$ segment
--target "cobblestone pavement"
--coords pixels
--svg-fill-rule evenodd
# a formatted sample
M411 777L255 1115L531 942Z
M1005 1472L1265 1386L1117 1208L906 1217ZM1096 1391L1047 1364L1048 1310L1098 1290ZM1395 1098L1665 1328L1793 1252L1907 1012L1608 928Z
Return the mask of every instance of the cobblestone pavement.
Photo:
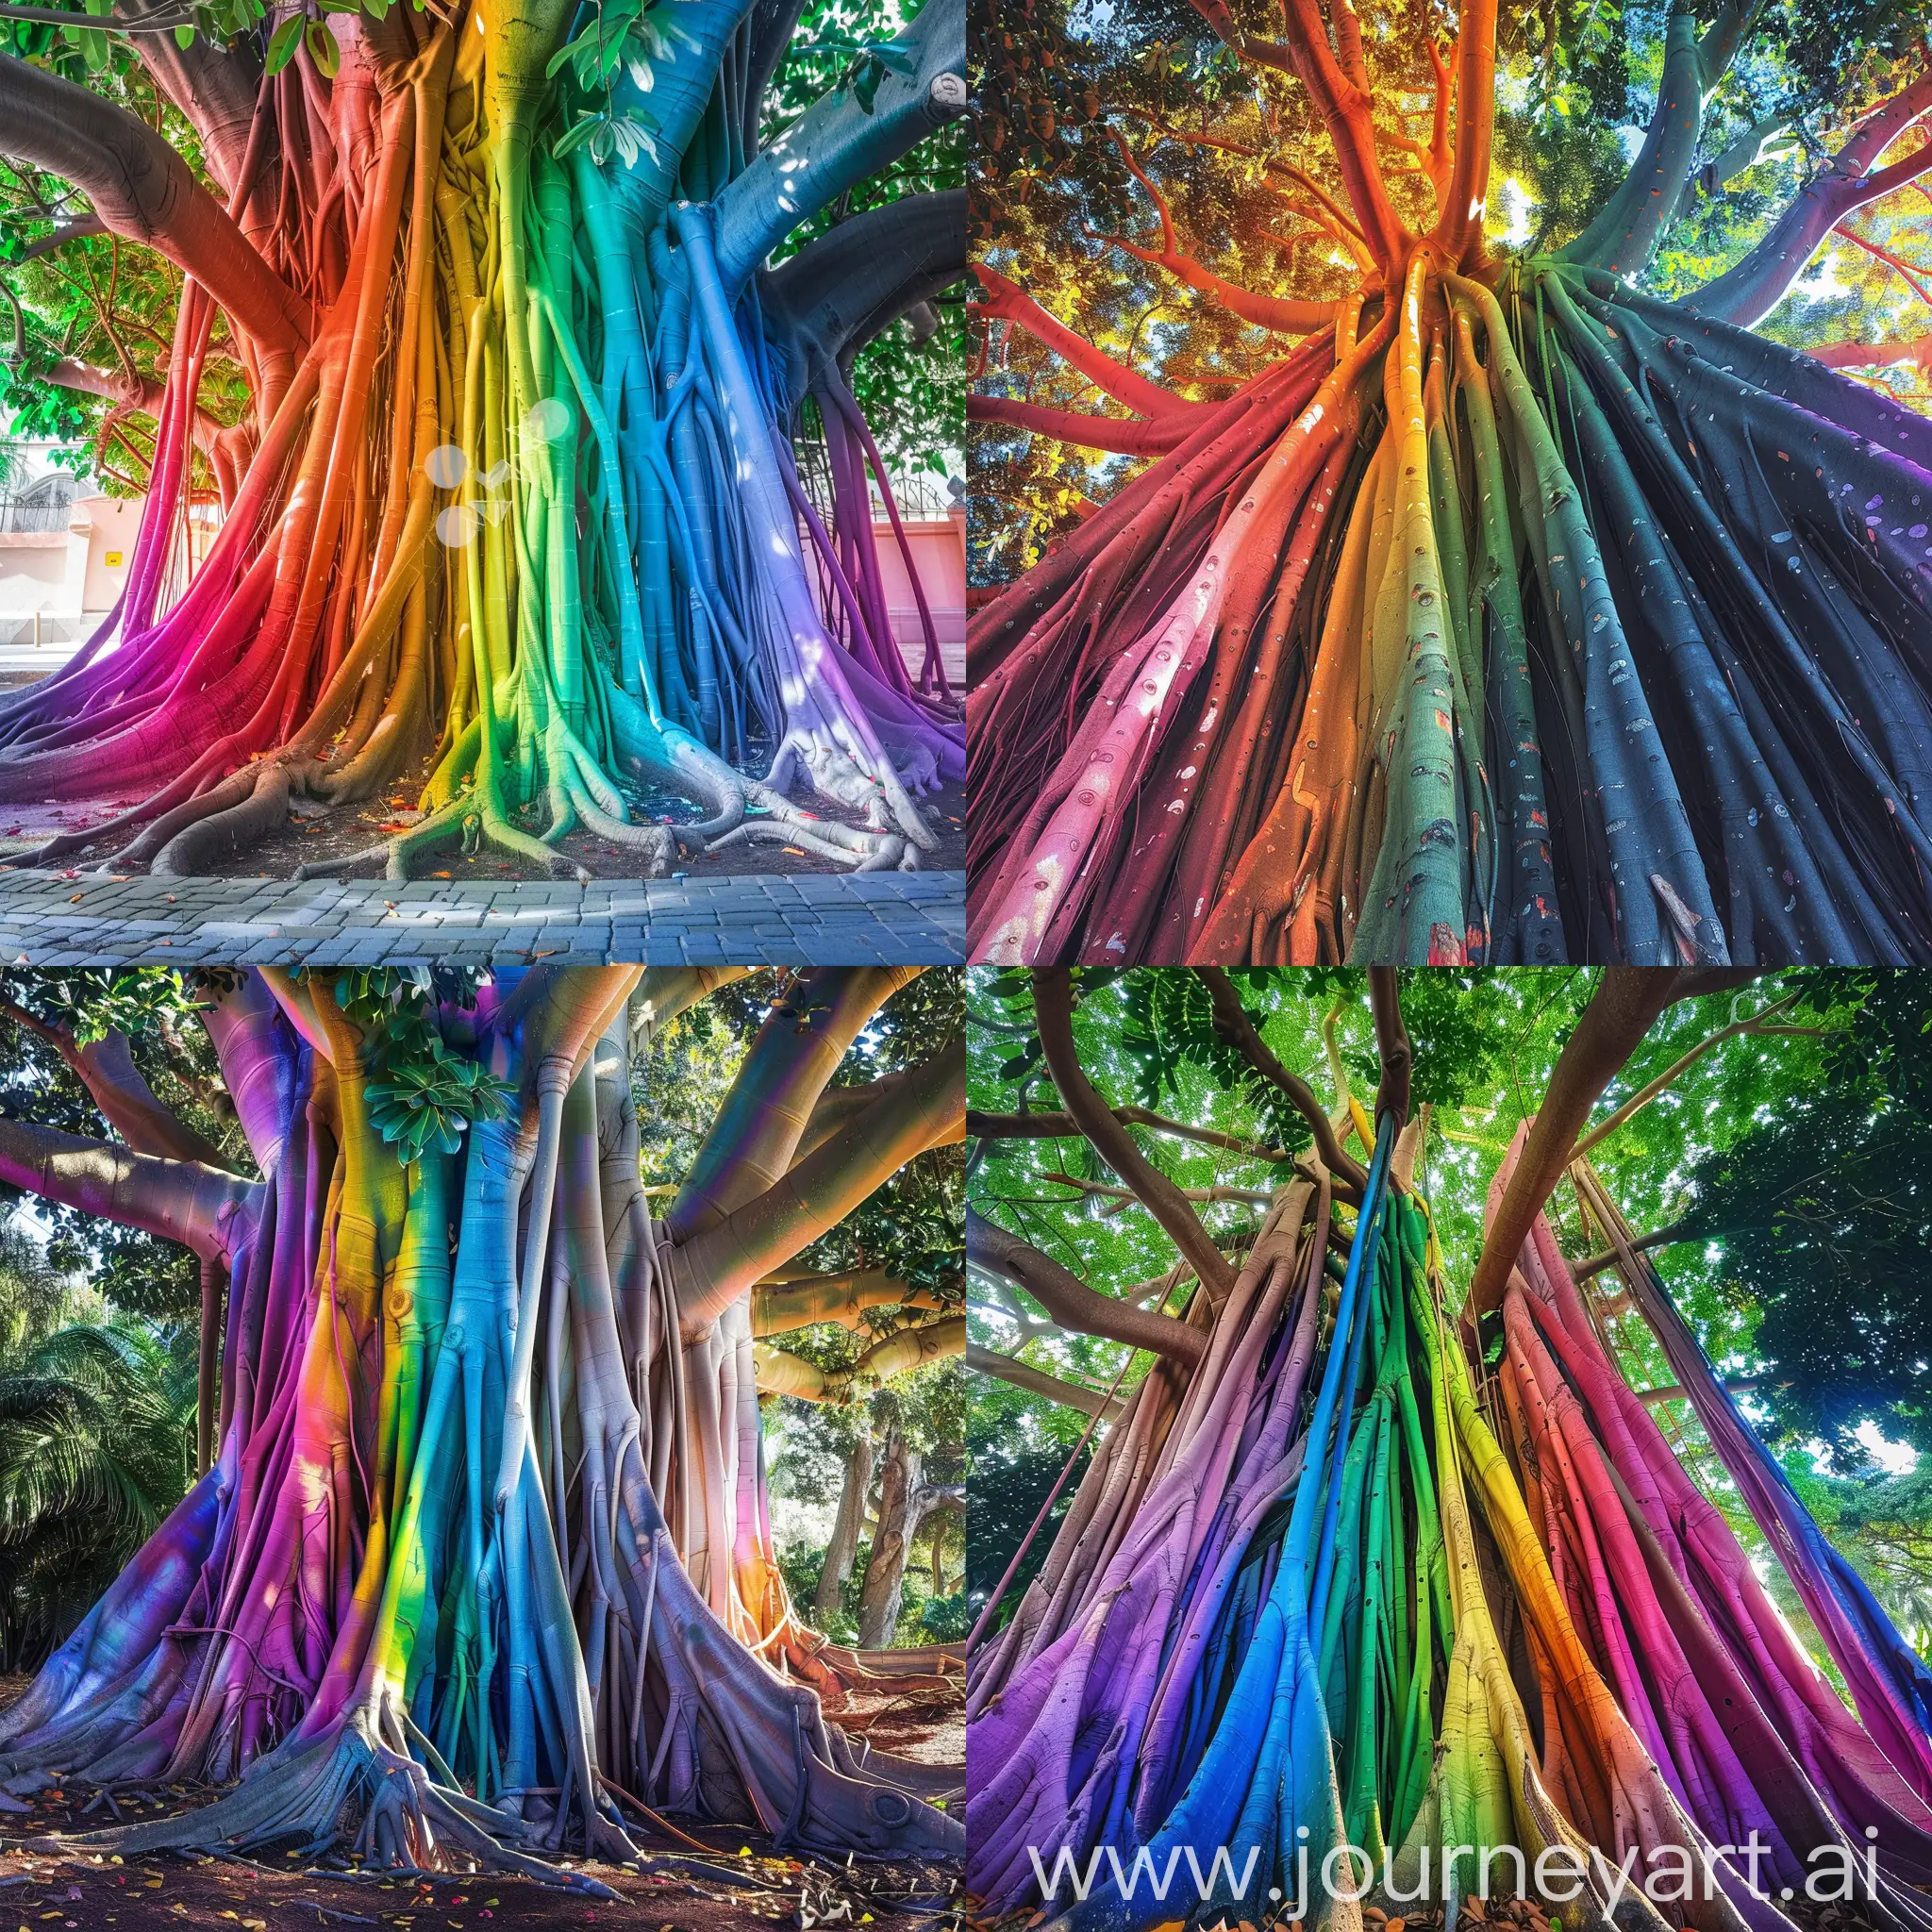
M763 875L705 880L481 883L120 877L85 873L0 872L0 964L75 965L308 962L329 965L433 961L521 963L538 957L614 962L732 964L958 963L965 958L964 876L957 872Z

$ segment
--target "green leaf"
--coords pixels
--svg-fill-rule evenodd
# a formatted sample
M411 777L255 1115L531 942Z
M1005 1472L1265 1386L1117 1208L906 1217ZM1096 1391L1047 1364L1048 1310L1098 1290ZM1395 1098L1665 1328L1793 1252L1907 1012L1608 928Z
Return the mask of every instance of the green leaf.
M553 158L561 159L590 141L600 124L597 116L588 114L555 142L552 149Z
M305 22L298 14L283 22L275 30L270 41L265 60L265 71L270 76L279 73L290 61L300 40ZM341 984L339 980L338 1004L341 1004Z
M332 79L340 69L341 52L332 31L323 20L308 22L304 34L305 44L319 72L325 77Z

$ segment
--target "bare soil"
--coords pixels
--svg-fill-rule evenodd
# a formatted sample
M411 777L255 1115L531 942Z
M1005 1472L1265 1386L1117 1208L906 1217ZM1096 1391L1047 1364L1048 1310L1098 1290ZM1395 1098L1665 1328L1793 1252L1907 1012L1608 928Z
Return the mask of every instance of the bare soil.
M271 1846L245 1858L200 1852L123 1857L88 1844L54 1842L113 1824L97 1786L71 1779L18 1801L25 1810L0 1812L0 1932L271 1932L271 1928L373 1928L373 1932L541 1932L556 1927L637 1927L648 1932L731 1932L760 1924L801 1928L873 1924L890 1932L957 1932L964 1924L958 1873L924 1863L835 1863L774 1853L769 1839L740 1826L676 1822L677 1829L706 1848L701 1851L642 1824L632 1831L642 1856L635 1868L579 1862L558 1868L555 1883L493 1873L407 1874L308 1862ZM902 1697L859 1700L839 1720L880 1748L929 1761L963 1764L963 1719L957 1696L939 1706ZM112 1798L125 1822L160 1817L207 1803L215 1793L185 1785L151 1785L136 1792L117 1785ZM0 1679L0 1708L25 1689L25 1678ZM600 1897L583 1883L587 1879L618 1896Z
M299 866L344 857L379 843L415 820L413 806L428 774L426 761L390 786L383 797L331 809L303 799L281 830L252 847L232 867L233 876L291 877ZM850 868L800 848L759 840L677 858L675 871L694 877L839 873ZM28 848L54 835L103 823L129 800L80 805L29 805L0 808L0 855ZM942 839L939 850L921 854L921 865L929 870L963 870L965 862L965 788L952 784L915 802ZM425 860L424 876L505 881L547 876L540 868L490 846L467 858L454 843ZM637 876L637 855L578 828L556 847L568 859L599 879ZM634 822L693 824L705 815L688 799L646 787L622 787ZM800 801L814 815L863 827L863 816L812 795ZM124 837L61 862L85 868L108 856ZM384 868L378 857L336 874L347 878L380 878Z

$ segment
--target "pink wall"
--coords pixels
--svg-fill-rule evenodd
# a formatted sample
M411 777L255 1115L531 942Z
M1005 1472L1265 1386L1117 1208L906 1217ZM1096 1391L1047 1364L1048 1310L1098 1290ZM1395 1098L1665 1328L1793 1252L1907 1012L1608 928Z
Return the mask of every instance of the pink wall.
M924 520L905 519L905 528L933 620L948 676L956 686L963 683L966 625L965 517L963 508L948 517ZM916 678L924 658L924 633L898 542L889 520L874 523L874 537L894 633L909 668Z

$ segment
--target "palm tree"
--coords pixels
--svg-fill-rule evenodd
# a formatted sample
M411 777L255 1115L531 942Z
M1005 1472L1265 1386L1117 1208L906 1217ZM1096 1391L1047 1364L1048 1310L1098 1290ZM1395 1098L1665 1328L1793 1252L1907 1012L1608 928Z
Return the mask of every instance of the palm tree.
M119 1317L108 1324L71 1323L0 1356L0 1666L12 1672L34 1665L70 1630L184 1493L192 1477L196 1414L196 1345L193 1328Z

